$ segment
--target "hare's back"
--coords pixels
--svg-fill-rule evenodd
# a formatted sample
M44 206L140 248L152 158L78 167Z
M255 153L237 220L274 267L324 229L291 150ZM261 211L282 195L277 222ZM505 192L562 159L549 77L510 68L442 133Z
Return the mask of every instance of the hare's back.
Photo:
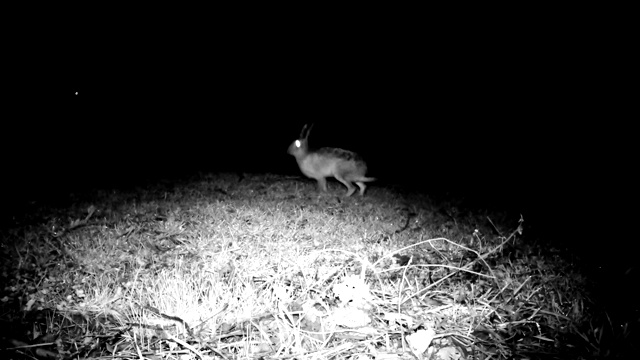
M337 174L348 180L356 180L365 175L367 168L365 161L356 153L346 150L335 148L323 148L318 152L324 157L333 159L334 163L333 169L334 175Z

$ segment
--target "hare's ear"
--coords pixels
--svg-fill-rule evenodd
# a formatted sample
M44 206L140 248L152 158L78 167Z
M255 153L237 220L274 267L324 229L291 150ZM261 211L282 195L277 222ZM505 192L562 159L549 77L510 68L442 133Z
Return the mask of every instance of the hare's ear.
M312 128L314 124L313 123L309 126L308 124L305 124L302 130L300 135L300 139L307 139Z
M303 127L299 136L299 139L304 139L305 137L305 133L307 128L307 124L306 123Z

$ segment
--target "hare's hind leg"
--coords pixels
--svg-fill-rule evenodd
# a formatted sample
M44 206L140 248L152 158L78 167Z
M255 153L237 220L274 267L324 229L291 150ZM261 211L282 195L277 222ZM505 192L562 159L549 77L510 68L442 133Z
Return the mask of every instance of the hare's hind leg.
M346 195L348 197L350 196L355 192L356 188L352 183L340 175L337 174L333 176L342 183L348 188Z
M359 194L362 196L363 196L366 188L366 186L364 182L356 181L357 186L360 188Z

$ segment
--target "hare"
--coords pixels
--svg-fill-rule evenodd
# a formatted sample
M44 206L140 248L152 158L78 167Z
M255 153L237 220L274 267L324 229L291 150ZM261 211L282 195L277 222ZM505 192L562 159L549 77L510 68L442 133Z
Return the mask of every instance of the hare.
M307 140L313 124L310 126L305 125L302 130L299 139L294 141L288 148L288 153L294 156L302 173L306 176L317 180L320 191L327 191L326 178L332 176L347 187L347 191L346 196L350 196L354 193L356 189L352 182L355 182L360 189L360 195L364 195L366 187L365 182L375 181L375 178L370 178L365 176L367 169L366 163L359 155L353 152L337 148L321 148L317 150L309 150Z

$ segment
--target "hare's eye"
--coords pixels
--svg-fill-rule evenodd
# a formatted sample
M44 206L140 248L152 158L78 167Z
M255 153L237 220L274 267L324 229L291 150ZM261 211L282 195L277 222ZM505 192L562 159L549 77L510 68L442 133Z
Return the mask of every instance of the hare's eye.
M301 142L298 140L295 141L295 146L298 147L302 146L301 145Z

